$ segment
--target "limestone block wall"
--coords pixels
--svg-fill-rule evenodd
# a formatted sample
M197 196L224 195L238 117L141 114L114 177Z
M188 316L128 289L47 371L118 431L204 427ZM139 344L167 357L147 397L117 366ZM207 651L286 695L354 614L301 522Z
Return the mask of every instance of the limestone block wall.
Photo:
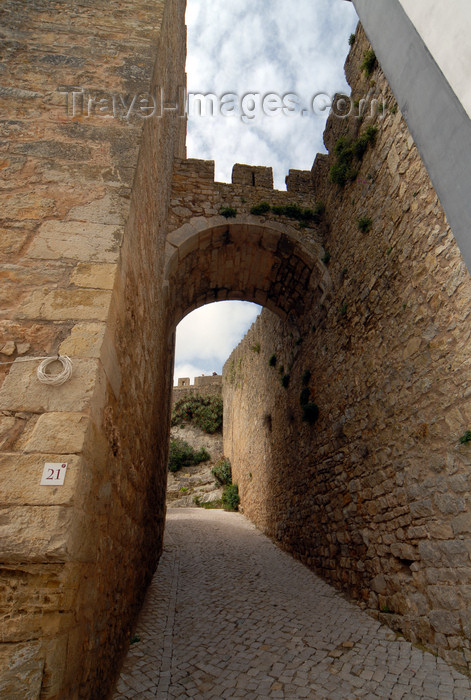
M279 205L296 204L301 207L313 207L312 189L306 193L303 177L312 178L310 171L289 171L294 174L288 191L273 190L273 174L271 168L241 164L234 164L231 183L214 182L214 161L206 161L194 159L176 159L173 178L169 232L173 231L199 217L210 218L219 214L222 208L234 208L238 215L249 215L252 208L262 202L266 202L273 206ZM293 224L293 220L282 215L269 214L260 218ZM309 228L303 232L309 236Z
M177 159L175 163L166 251L165 283L167 287L170 313L175 325L189 312L209 302L236 299L243 299L264 305L281 315L293 315L302 323L303 310L313 298L321 299L330 285L330 277L322 259L325 253L320 242L320 232L324 225L322 216L311 211L311 219L299 221L283 208L290 206L304 213L308 203L314 207L313 200L302 191L277 191L267 185L272 182L272 169L245 165L234 166L234 179L245 179L251 184L243 185L214 182L214 162L190 159L184 160ZM268 206L268 211L253 213L253 208L263 203Z
M174 155L184 156L185 122L170 111L161 118L147 119L120 109L133 97L163 87L168 100L184 81L185 40L184 2L103 0L82 4L38 0L33 3L10 0L2 4L2 65L0 97L8 118L2 120L0 273L1 279L0 358L0 371L0 468L2 476L1 567L2 643L0 647L0 696L11 697L71 698L107 696L136 613L160 551L163 528L170 384L173 343L159 289ZM37 363L22 360L61 352L72 357L74 377L61 387L45 387L36 380ZM65 486L53 488L39 485L44 462L68 462Z
M459 440L471 426L470 306L471 280L430 180L379 67L368 78L359 68L368 45L360 28L345 68L355 101L382 95L386 106L373 117L328 120L325 139L330 155L317 157L312 173L313 197L325 201L328 226L322 242L330 257L328 268L333 285L323 307L311 308L302 329L265 311L224 367L224 453L230 457L245 514L271 537L392 627L465 669L470 669L471 514L470 489L471 446ZM378 127L377 143L366 152L356 178L343 187L329 182L328 172L335 159L335 145L340 135L361 133L371 123ZM302 404L307 401L318 405L319 417L313 424L303 420ZM368 220L367 231L360 230L358 220Z

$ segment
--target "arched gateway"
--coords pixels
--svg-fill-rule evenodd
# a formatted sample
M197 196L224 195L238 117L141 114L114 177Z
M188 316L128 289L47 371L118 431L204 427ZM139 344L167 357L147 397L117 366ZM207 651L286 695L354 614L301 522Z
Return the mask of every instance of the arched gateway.
M266 174L267 183L272 184L271 169L235 165L232 186L214 182L214 163L193 160L177 161L174 174L178 197L171 211L172 220L181 224L166 237L166 264L164 272L164 283L172 319L175 325L188 313L202 305L216 301L241 299L254 302L264 306L283 318L289 318L292 323L302 325L305 308L323 304L331 284L329 273L322 259L324 255L319 227L323 215L307 207L313 201L309 194L294 191L286 192L274 191L272 186L261 187L236 183L254 170ZM283 209L290 203L311 218L300 232ZM204 191L203 201L209 202L214 216L201 216L199 191ZM261 203L267 210L262 214L250 214ZM237 209L223 205L228 202L239 204ZM271 206L279 207L279 214L270 213Z
M470 653L468 453L457 442L471 419L467 406L469 277L439 203L400 114L403 109L460 242L468 220L466 185L469 122L458 99L451 102L454 172L460 174L455 188L444 155L430 136L435 106L428 104L426 129L421 129L414 95L404 90L403 68L397 69L395 39L381 15L382 7L397 25L414 29L406 0L356 0L355 4L397 96L399 107L387 107L376 144L358 165L360 176L342 190L328 181L338 127L331 122L325 138L331 155L318 158L312 173L290 172L287 192L274 192L268 170L237 165L232 184L214 183L211 163L185 160L185 119L166 103L155 119L130 113L126 95L148 93L175 97L184 80L185 50L184 0L134 0L124 13L122 0L69 5L58 14L55 3L9 0L2 9L7 25L0 96L9 107L0 163L4 187L1 214L0 425L2 622L0 695L6 697L76 698L106 696L162 545L174 326L188 311L212 300L239 298L256 301L278 314L284 330L311 348L312 334L331 333L315 347L324 365L326 430L323 444L309 442L323 454L322 484L296 482L297 492L274 530L315 567L338 565L339 581L380 607L394 605L392 625L465 667ZM346 68L356 99L376 88L393 100L379 67L371 84L359 69L367 42L360 29ZM60 386L40 384L36 373L40 357L71 356L74 376ZM431 75L444 76L428 58L425 26L411 44ZM67 464L64 485L42 485L42 472L55 474ZM352 140L369 124L356 120L341 127ZM354 411L373 396L374 408L357 419ZM371 239L358 230L360 218L374 226ZM371 483L358 493L358 469ZM299 537L294 528L302 514L308 524ZM323 197L328 210L323 220L315 202ZM399 405L403 411L396 424L389 419ZM310 454L300 437L293 449ZM434 416L424 397L433 389L432 403ZM384 352L386 336L394 361ZM275 501L269 515L282 513ZM325 358L330 345L335 351L328 363ZM288 462L282 477L292 478ZM451 596L449 581L460 587Z

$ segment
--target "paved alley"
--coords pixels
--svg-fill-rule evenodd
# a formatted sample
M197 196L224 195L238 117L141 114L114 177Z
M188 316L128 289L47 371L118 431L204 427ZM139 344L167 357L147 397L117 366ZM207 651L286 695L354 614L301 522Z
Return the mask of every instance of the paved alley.
M424 653L376 622L301 564L277 548L240 514L217 510L177 509L168 512L165 550L150 589L136 629L136 641L132 643L113 700L156 698L160 700L174 699L217 700L227 698L300 700L304 698L338 700L385 698L391 700L421 698L441 700L471 700L471 684L469 679L432 654Z

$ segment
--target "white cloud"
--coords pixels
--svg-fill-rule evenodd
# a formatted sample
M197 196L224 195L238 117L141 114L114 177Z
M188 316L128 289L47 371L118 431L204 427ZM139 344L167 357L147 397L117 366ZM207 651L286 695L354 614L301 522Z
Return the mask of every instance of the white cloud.
M235 301L219 302L201 307L184 318L177 327L177 334L174 377L193 377L203 374L208 375L215 371L221 374L222 367L231 352L251 325L261 310L259 306L254 304Z
M352 3L341 0L188 0L187 14L188 36L188 90L192 93L213 93L219 97L226 93L235 93L240 97L250 92L286 94L294 93L303 101L303 107L310 108L312 97L320 91L332 96L337 92L350 92L344 77L343 66L348 50L348 37L354 30L358 19ZM324 152L323 138L326 116L266 116L259 114L246 124L238 117L197 117L189 119L187 144L189 157L215 160L216 180L229 181L234 162L273 166L276 187L282 190L289 168L310 169L317 152ZM175 376L195 376L220 372L223 363L255 318L254 306L237 302L226 302L204 307L185 318L178 327Z
M190 92L212 92L219 96L230 91L241 96L249 92L284 94L290 92L297 94L309 112L312 98L320 90L333 96L336 91L349 91L343 72L343 65L348 49L348 37L355 27L357 18L353 5L342 0L231 0L188 0L188 88ZM188 156L216 160L216 178L229 182L233 163L237 162L273 166L276 187L284 190L284 180L289 168L310 169L317 152L324 151L322 138L326 117L310 116L290 118L286 116L266 117L262 115L245 125L238 117L194 117L189 120Z

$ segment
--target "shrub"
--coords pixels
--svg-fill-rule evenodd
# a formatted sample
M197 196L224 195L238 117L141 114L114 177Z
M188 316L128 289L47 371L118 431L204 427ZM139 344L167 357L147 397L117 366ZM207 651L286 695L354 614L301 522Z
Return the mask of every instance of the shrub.
M272 212L277 215L284 216L294 219L300 222L302 225L307 226L310 222L319 223L325 211L325 206L323 202L316 204L315 209L304 208L304 209L297 204L291 203L283 206L281 205L276 205L272 207Z
M230 484L225 487L222 496L222 505L225 511L237 511L240 501L237 484Z
M377 63L377 59L375 53L373 49L368 49L364 54L363 61L360 67L363 72L365 72L366 76L370 77L376 67Z
M260 343L255 343L251 348L253 352L259 354L261 349Z
M203 448L197 451L196 451L185 441L180 439L176 439L170 441L168 468L170 472L176 472L183 467L201 463L210 459L209 453Z
M211 470L212 475L214 476L217 484L223 486L230 485L232 482L231 469L231 465L229 459L223 457L219 459Z
M202 396L198 394L194 394L182 398L175 403L172 413L172 425L180 424L184 421L192 422L206 432L212 434L222 429L223 409L222 398L215 396Z
M352 139L346 135L339 137L334 146L334 154L339 158L344 158L347 160L352 159L348 157L351 153Z
M281 379L281 383L284 388L288 388L290 380L290 375L288 374L284 374Z
M272 354L269 359L268 362L269 366L272 367L276 367L277 359L275 354Z
M362 135L363 136L367 139L369 143L374 144L376 141L377 136L378 132L378 128L377 126L369 125L365 130Z
M335 183L344 186L348 180L354 179L352 165L355 157L354 146L354 142L350 137L342 136L337 141L334 147L334 153L336 157L336 161L332 166L330 172L330 180Z
M334 147L334 152L336 160L331 167L329 174L330 181L342 187L344 187L348 181L353 181L357 178L360 163L369 146L376 142L378 131L377 127L373 126L368 126L362 134L355 140L347 136L343 136L338 139Z
M299 220L303 219L303 209L297 204L289 204L284 207L285 213L287 217Z
M228 218L232 218L236 217L237 213L237 210L233 208L229 207L222 207L219 212L223 217Z
M357 223L358 229L364 233L368 233L371 229L372 225L372 220L368 217L362 217L358 219Z
M355 157L359 160L361 160L366 152L369 142L367 138L363 135L353 142L352 146L352 150Z
M257 205L251 208L251 214L256 215L262 215L269 212L271 209L270 204L266 202L262 202Z
M302 420L310 424L310 425L314 424L317 420L319 415L319 410L318 405L312 402L308 402L302 406L303 413L302 414Z
M344 187L349 179L351 179L350 174L350 169L347 163L342 163L338 161L332 165L329 174L329 178L331 182L340 186Z
M352 46L354 45L356 37L356 35L352 33L349 38L349 45Z
M374 145L376 141L378 132L378 127L369 125L365 130L352 144L353 151L355 156L360 160L362 159L369 145Z

